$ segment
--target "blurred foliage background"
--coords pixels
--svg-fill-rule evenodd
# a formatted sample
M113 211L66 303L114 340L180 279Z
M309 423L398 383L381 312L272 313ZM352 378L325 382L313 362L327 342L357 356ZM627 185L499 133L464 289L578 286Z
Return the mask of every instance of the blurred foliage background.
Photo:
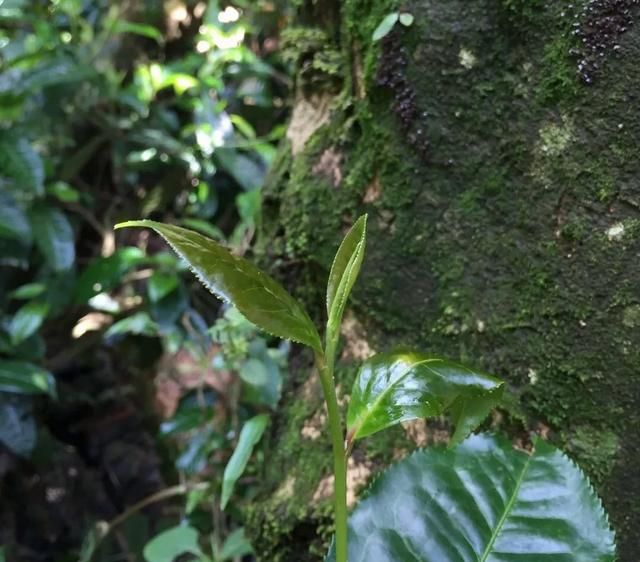
M224 512L220 507L222 474L247 421L268 413L277 405L288 352L286 345L260 334L235 311L226 309L199 285L167 247L145 231L125 231L116 238L111 225L124 219L149 218L183 225L222 241L239 254L249 253L260 214L260 190L271 164L289 109L289 68L278 56L279 36L289 14L281 1L91 0L0 0L0 498L0 560L169 560L184 552L199 560L251 560L251 547L244 537L239 514L243 502L250 501L263 456L258 444L246 469L234 475L235 488Z

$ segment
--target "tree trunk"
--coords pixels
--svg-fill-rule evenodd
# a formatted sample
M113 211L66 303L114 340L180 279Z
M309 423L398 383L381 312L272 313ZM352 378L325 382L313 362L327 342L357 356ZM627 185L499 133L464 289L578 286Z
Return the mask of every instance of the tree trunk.
M402 344L475 365L505 378L512 392L499 412L488 424L521 439L536 430L562 447L589 474L604 500L618 534L620 561L640 560L640 410L640 166L637 153L640 142L640 33L638 0L410 0L401 7L416 17L410 28L399 24L380 42L371 41L374 28L398 6L390 0L345 0L339 5L325 0L300 7L299 27L289 29L285 50L298 56L297 95L289 131L265 194L261 255L322 321L324 284L333 255L346 228L362 213L369 213L368 247L363 270L354 290L351 314L346 325L341 378L345 392L354 376L353 359ZM262 561L321 560L330 532L331 456L320 392L303 352L297 358L273 429L262 503L250 509L248 527ZM414 447L442 439L447 426L414 424L376 436L355 452L350 477L355 488L367 482L377 469Z

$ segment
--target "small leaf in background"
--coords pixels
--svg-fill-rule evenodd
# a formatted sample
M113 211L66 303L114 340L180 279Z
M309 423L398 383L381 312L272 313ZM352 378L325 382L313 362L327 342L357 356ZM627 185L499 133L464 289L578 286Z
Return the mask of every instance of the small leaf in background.
M229 534L225 540L219 555L218 558L222 561L241 558L253 553L253 549L245 534L244 528L240 527Z
M220 298L235 305L245 317L259 327L276 336L300 342L320 351L322 347L318 333L308 315L297 301L283 289L281 285L249 262L233 255L219 244L197 233L173 225L158 223L154 221L143 220L121 223L115 228L132 227L148 227L157 231L187 263L198 278L211 292Z
M225 240L225 234L217 226L201 219L189 218L180 219L180 224L191 229L199 232L213 239L222 241Z
M146 312L138 312L122 319L112 325L105 333L105 338L110 338L115 336L127 334L153 336L157 334L157 328L155 323Z
M123 20L117 20L111 28L111 32L115 34L124 33L129 33L145 37L153 40L160 44L164 43L164 38L161 32L153 26L149 25L131 22Z
M0 190L0 237L17 239L28 243L31 239L31 228L26 213L8 193Z
M160 272L154 272L147 282L147 290L149 298L152 302L158 302L178 287L178 277L174 274L168 274Z
M410 13L404 12L399 15L399 22L406 27L410 27L413 24L414 20L414 16Z
M370 435L397 423L414 419L440 415L451 409L457 426L450 445L458 443L487 416L492 407L497 404L502 394L504 383L496 378L439 358L412 352L394 352L378 354L364 362L354 384L347 414L347 427L350 441Z
M241 431L237 445L224 471L221 500L221 506L224 510L232 494L235 485L237 481L243 473L252 453L253 449L262 436L266 428L269 418L265 413L252 418L246 422Z
M190 514L195 510L198 505L202 503L206 500L209 500L211 492L211 485L207 484L206 486L200 488L196 488L189 491L186 498L186 503L185 510L186 516Z
M37 331L41 326L49 311L49 306L46 302L31 301L20 308L11 319L9 326L9 331L13 345L18 345Z
M127 247L117 250L112 256L95 258L82 272L76 282L74 292L74 299L77 304L86 303L89 299L102 292L110 290L122 282L122 277L130 270L144 262L146 258L144 252L136 247Z
M614 536L601 503L586 477L566 456L539 438L532 453L517 450L504 438L484 434L473 436L454 449L432 448L418 451L385 472L367 491L367 497L357 505L349 519L349 559L382 562L412 561L417 562L457 562L461 560L496 562L613 562L615 558ZM326 560L335 562L333 548Z
M328 318L327 329L327 340L330 341L339 334L340 326L346 302L358 276L363 261L366 242L366 226L367 216L363 215L356 222L344 238L336 254L330 271L327 288L326 302Z
M29 210L29 218L35 242L53 271L62 271L70 269L73 265L75 260L75 241L73 229L66 216L61 210L43 205L39 205Z
M219 164L227 173L231 175L240 186L247 191L251 191L261 187L263 185L267 167L246 155L234 149L228 148L218 148L214 153Z
M46 286L42 283L29 283L19 287L13 291L8 294L9 298L20 300L29 300L41 295L46 291Z
M77 203L80 199L80 195L78 191L71 187L68 183L61 181L57 181L57 182L47 185L46 189L47 193L55 197L59 200L65 203Z
M267 369L263 362L257 359L250 358L241 365L239 372L239 375L241 379L249 384L256 386L261 386L267 383L268 379L268 374Z
M31 400L30 396L8 394L0 393L0 441L3 443L16 454L24 457L28 457L35 446L37 438L37 433Z
M192 527L180 525L166 530L157 535L147 543L142 554L147 562L172 562L182 554L188 554L201 555L202 553L198 544L198 531Z
M373 33L372 38L373 41L378 41L388 35L400 17L398 12L394 12L387 15L378 26Z
M56 393L55 380L52 374L42 368L27 362L6 360L0 360L0 391L7 392L25 394L34 394L47 393L54 397Z

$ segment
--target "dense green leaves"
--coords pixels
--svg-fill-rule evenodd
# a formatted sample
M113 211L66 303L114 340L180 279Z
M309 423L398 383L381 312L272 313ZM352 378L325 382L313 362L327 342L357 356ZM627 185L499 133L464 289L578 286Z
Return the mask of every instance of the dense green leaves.
M320 339L315 327L301 305L292 297L273 279L249 262L233 255L219 244L195 232L176 226L143 220L121 223L115 228L128 227L150 227L160 234L181 257L185 260L201 282L213 293L220 298L235 305L246 318L264 330L279 337L300 342L317 350L321 349Z
M254 447L259 441L266 428L269 419L267 415L262 414L252 418L246 422L241 431L237 445L224 471L221 501L221 505L224 510L231 496L235 484L244 471L248 462Z
M472 437L454 449L435 448L417 452L391 468L374 483L365 499L356 507L350 519L349 561L405 562L614 562L614 538L601 504L583 473L565 455L539 439L532 454L515 449L504 439L486 434ZM331 552L327 561L336 560Z
M143 554L146 562L172 562L181 555L187 553L197 555L203 554L198 545L198 533L196 529L188 526L176 526L165 531L154 537L144 548Z
M354 384L347 414L347 426L350 441L364 437L402 421L439 415L447 411L452 414L456 428L451 444L458 443L485 418L502 394L503 382L496 378L439 358L408 351L378 354L363 364Z
M73 230L65 214L57 208L41 205L30 209L29 216L32 230L36 244L44 256L48 264L55 271L63 271L71 268L75 260L75 242Z
M327 341L334 341L338 334L346 302L356 280L363 261L366 242L366 224L367 216L363 215L356 222L344 238L335 256L330 273L327 288L327 298L326 302L328 318L327 329Z
M55 397L55 381L52 375L42 368L27 362L21 361L0 360L0 391L7 392L25 394L34 394L47 393Z

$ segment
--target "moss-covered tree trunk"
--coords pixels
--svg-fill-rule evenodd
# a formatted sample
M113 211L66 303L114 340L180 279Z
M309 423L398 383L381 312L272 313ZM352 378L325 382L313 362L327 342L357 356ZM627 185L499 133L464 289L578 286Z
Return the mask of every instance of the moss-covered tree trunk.
M400 6L389 0L323 1L301 6L298 27L290 28L283 47L298 63L297 94L288 136L266 193L261 245L263 256L322 320L324 280L342 233L361 212L370 213L368 251L346 330L341 387L348 389L354 358L402 343L476 365L508 379L512 396L490 423L520 439L536 430L566 449L593 479L608 508L618 532L621 562L640 560L640 159L640 33L638 0L410 0ZM320 560L330 529L330 452L319 389L303 353L294 367L284 398L284 408L272 428L269 462L261 503L249 512L249 530L264 562ZM394 456L442 438L446 425L411 424L372 440L369 449L356 451L350 477L357 488ZM412 27L398 26L378 44L370 36L385 15L398 7L416 16Z

